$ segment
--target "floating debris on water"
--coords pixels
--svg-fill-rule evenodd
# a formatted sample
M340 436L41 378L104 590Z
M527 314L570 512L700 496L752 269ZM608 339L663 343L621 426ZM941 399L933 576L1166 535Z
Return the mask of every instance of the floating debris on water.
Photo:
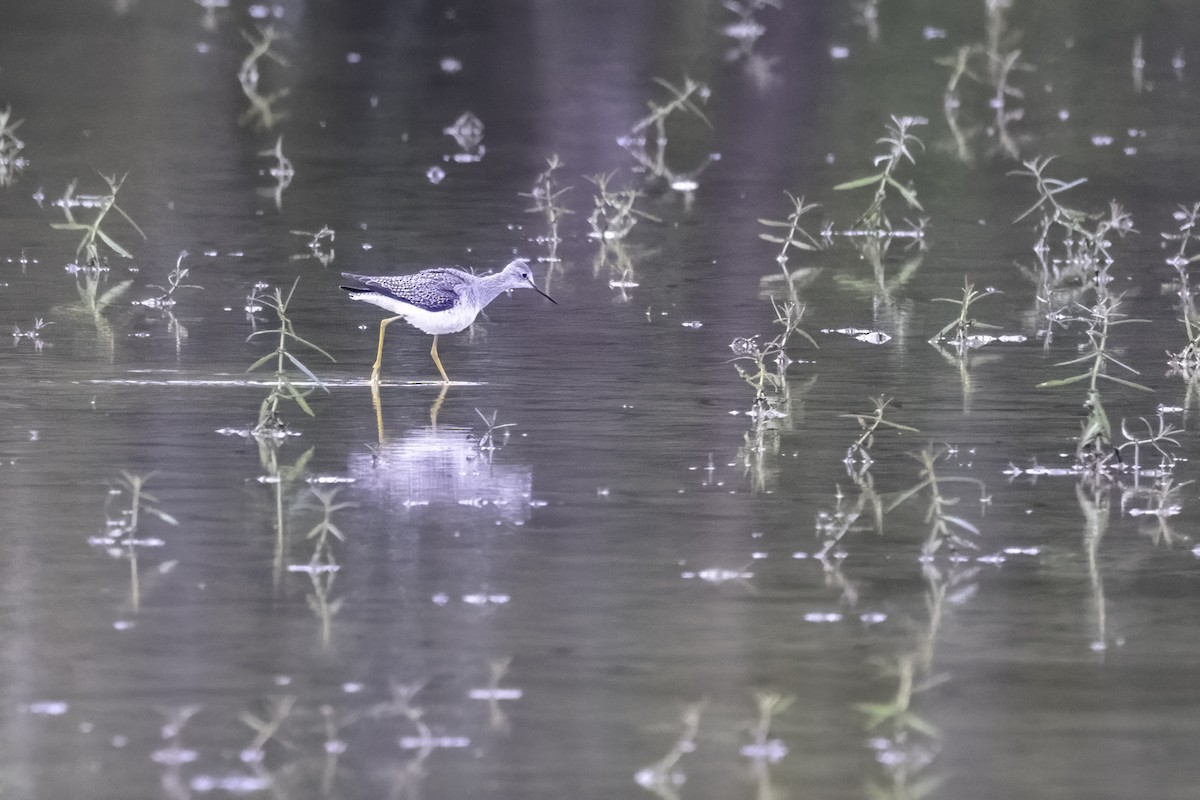
M443 74L452 75L458 74L462 70L463 66L462 62L458 58L452 57L443 57L439 62L439 68Z
M42 701L38 701L22 707L22 710L31 714L49 716L60 716L66 714L69 709L69 703L62 701L55 701L46 700Z
M803 621L817 623L829 623L838 622L843 619L843 614L839 612L809 612L804 615Z
M435 165L428 168L426 175L428 181L432 184L436 185L442 182L446 175L445 171L440 167Z
M681 323L682 327L693 329L697 329L703 326L703 322L693 320L691 321L685 321Z
M194 791L201 793L206 793L214 791L222 791L234 794L242 794L265 791L273 785L270 777L266 775L230 775L218 778L214 776L200 775L193 778L190 783L190 788Z

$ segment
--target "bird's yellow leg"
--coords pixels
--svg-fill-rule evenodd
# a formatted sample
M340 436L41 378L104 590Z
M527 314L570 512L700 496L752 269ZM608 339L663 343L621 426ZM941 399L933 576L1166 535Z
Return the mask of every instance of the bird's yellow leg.
M449 384L450 381L443 367L437 352L437 344L438 336L434 334L433 344L431 350L431 355L441 375L444 384Z
M385 331L387 326L394 321L403 318L400 316L395 316L381 320L377 353L377 357L372 368L372 372L371 383L377 386L379 382L379 376L382 360L383 348Z

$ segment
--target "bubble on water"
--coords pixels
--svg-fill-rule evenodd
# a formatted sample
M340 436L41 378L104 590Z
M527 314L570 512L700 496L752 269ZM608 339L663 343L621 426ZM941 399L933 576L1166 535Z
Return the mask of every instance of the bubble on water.
M445 178L446 172L440 167L435 165L430 167L426 172L426 176L430 183L436 185L440 183Z

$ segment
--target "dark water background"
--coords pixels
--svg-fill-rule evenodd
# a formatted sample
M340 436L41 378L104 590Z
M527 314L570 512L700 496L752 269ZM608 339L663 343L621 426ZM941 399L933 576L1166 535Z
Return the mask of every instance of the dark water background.
M1011 224L1037 197L997 148L985 92L964 98L974 163L957 160L941 106L949 70L934 61L986 36L987 2L882 2L876 41L854 2L795 2L759 9L755 61L727 59L735 14L717 2L302 3L205 9L188 1L8 3L0 27L0 108L10 104L28 164L0 194L0 324L46 328L0 352L0 570L0 797L609 797L1183 798L1196 796L1200 573L1194 483L1171 495L1179 514L1150 516L1128 473L1096 486L1075 475L1011 476L1011 466L1070 467L1083 413L1081 385L1039 389L1086 340L1077 325L1043 344L1037 287L1017 267L1034 265L1032 223ZM1191 2L1016 2L996 11L1029 70L1014 74L1024 116L1011 125L1022 159L1056 154L1055 177L1089 177L1070 199L1098 211L1113 197L1130 210L1139 233L1115 241L1113 273L1128 315L1149 321L1113 329L1114 351L1155 393L1105 388L1109 417L1173 423L1176 485L1195 479L1195 388L1167 374L1166 355L1186 345L1177 285L1159 234L1179 228L1172 211L1195 201L1200 16ZM929 218L923 249L893 245L888 274L917 259L907 282L881 288L853 245L793 255L791 267L813 268L803 324L821 348L793 339L787 412L759 436L749 415L755 395L730 364L732 339L779 332L760 280L780 273L759 218L784 219L790 191L822 204L816 219L849 226L869 192L832 192L833 185L867 174L889 115L927 116L915 165L904 165ZM338 271L388 275L446 263L496 270L515 255L545 256L546 223L523 194L555 153L567 208L557 268L532 262L557 307L526 291L498 299L471 332L441 338L440 353L454 384L440 401L425 335L400 325L390 328L377 416L366 381L380 315L340 293ZM616 140L666 96L654 78L707 84L706 118L672 118L668 159L681 171L718 152L692 197L650 186L626 246L631 272L613 271L587 234L596 174L615 171L614 186L645 186ZM270 483L271 456L250 438L216 432L253 427L269 374L243 371L271 348L269 308L249 319L245 300L256 282L286 289L299 277L289 315L298 333L337 359L295 350L329 387L310 396L314 417L284 406L294 437L275 453L285 483ZM942 453L937 474L984 483L943 483L955 514L979 529L978 550L922 564L928 490L885 514L881 536L868 509L822 564L816 522L863 495L864 480L889 499L921 483L916 453L927 444ZM79 279L66 271L78 239L53 203L76 178L80 194L104 191L99 173L129 176L117 199L146 235L113 216L103 227L135 257L111 256L100 291L133 281L98 319L72 312ZM926 341L953 317L964 278L999 291L977 305L978 318L1027 339L948 358ZM270 23L287 64L263 63L259 86L287 116L268 131L238 121L249 105L236 76L256 31ZM140 477L176 526L143 513L135 606L128 548L94 543L129 504L121 470ZM895 397L889 418L920 433L880 432L865 477L842 463L872 396ZM332 573L306 573L321 512L311 488L338 491ZM446 128L468 110L485 123L483 160L458 164ZM909 713L872 727L860 705L894 698L907 664L917 675ZM132 302L153 296L184 249L189 283L170 314ZM268 152L279 139L296 175L275 203ZM331 265L309 258L306 235L327 226L337 233ZM638 771L667 759L698 703L699 723L656 783ZM792 698L757 744L758 698ZM887 333L882 346L821 330L847 327ZM248 724L287 711L265 745ZM1139 92L1131 64L1137 35L1146 61ZM497 448L480 447L494 411Z

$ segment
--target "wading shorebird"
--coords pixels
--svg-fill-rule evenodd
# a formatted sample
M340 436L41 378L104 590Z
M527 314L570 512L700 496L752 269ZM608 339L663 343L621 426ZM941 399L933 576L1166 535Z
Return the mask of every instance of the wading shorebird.
M450 383L437 352L438 335L460 332L471 325L482 310L504 291L529 287L556 304L554 300L536 286L527 260L519 259L511 262L499 272L480 276L455 268L434 268L407 275L393 276L369 276L342 272L343 277L358 284L341 286L353 299L378 306L396 315L381 321L377 354L372 370L371 384L378 386L386 326L398 319L403 319L424 333L434 335L431 355L445 385Z

